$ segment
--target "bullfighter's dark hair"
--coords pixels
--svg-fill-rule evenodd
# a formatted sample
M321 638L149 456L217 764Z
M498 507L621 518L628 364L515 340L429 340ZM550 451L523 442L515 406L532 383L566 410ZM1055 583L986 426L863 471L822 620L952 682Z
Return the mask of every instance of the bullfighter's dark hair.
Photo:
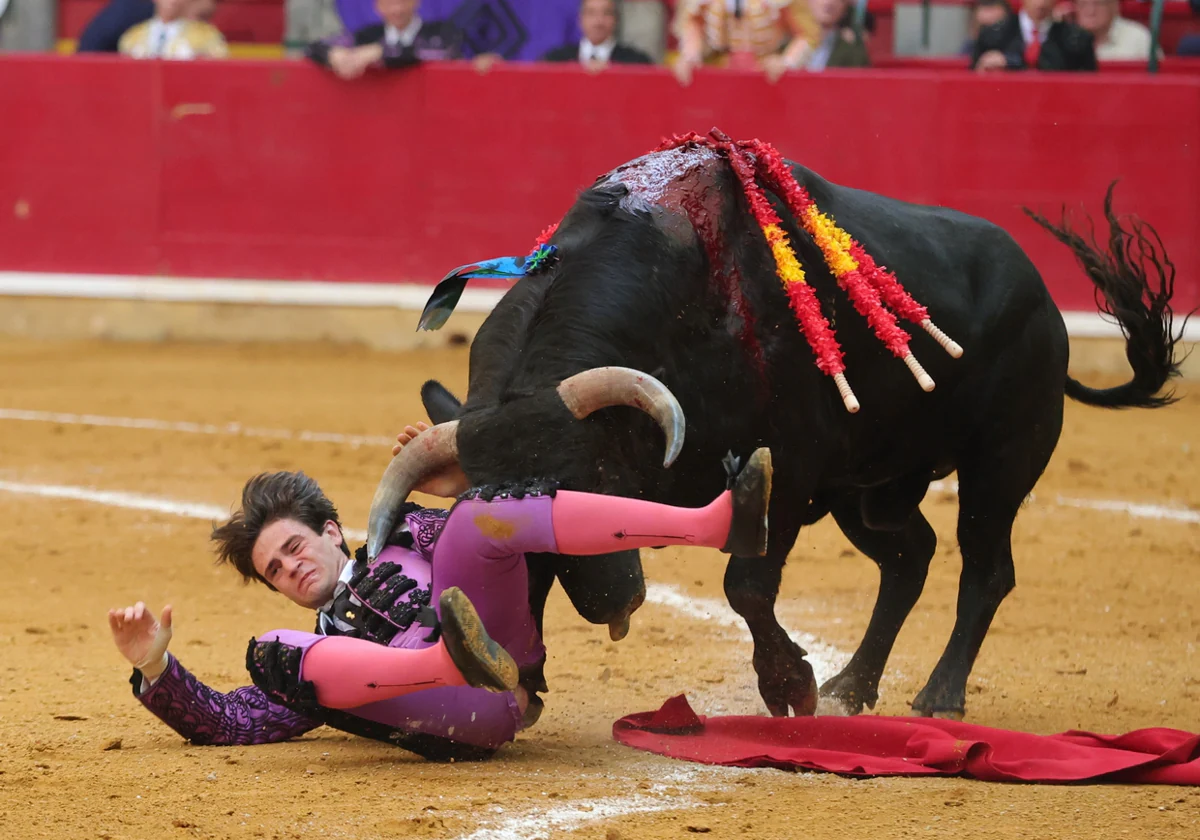
M260 473L248 480L243 488L241 505L222 526L214 526L210 538L216 544L217 564L229 563L240 573L246 583L256 580L275 590L255 569L252 558L253 548L263 529L272 523L282 519L294 519L320 534L328 520L342 526L336 509L314 479L301 472ZM343 539L341 549L349 555L348 547Z

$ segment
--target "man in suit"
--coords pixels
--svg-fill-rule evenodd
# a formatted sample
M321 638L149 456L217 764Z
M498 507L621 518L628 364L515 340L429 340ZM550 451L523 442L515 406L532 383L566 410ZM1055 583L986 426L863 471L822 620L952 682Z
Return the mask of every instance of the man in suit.
M336 38L311 44L306 50L306 55L315 62L332 70L341 79L359 78L369 67L378 66L389 69L414 65L423 61L457 59L462 55L463 33L450 22L425 21L418 15L420 0L376 0L376 9L382 22L366 26L351 33L344 33Z
M1056 0L1023 0L1020 12L999 23L981 28L972 59L972 68L981 72L1001 70L1035 69L1045 71L1096 71L1097 63L1093 38L1090 33L1068 20L1069 6L1055 6Z
M76 48L76 52L105 52L116 53L121 36L128 30L141 23L152 19L155 15L155 6L152 0L112 0L94 16L80 35Z
M637 49L618 43L616 35L618 23L618 17L615 0L582 0L579 12L579 24L583 36L579 42L564 45L545 54L542 60L552 62L578 62L590 70L600 70L612 63L637 64L654 64L653 59Z

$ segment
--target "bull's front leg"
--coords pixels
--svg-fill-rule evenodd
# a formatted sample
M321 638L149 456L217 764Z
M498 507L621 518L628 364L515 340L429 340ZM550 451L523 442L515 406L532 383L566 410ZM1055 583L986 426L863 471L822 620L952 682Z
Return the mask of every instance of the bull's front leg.
M776 618L774 609L786 555L796 536L797 528L789 536L772 532L772 546L765 557L751 558L732 557L726 569L724 588L731 607L746 621L754 644L753 664L758 677L760 694L772 716L787 716L790 710L796 717L815 713L818 696L818 687L812 668L805 658L806 652L792 640Z

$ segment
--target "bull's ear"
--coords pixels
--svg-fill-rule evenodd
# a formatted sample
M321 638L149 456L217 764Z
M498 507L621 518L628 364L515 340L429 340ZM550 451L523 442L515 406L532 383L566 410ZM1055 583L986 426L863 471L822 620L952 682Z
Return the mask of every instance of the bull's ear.
M428 415L434 424L446 423L456 418L461 407L461 402L439 382L435 380L429 380L423 384L420 392L422 401Z

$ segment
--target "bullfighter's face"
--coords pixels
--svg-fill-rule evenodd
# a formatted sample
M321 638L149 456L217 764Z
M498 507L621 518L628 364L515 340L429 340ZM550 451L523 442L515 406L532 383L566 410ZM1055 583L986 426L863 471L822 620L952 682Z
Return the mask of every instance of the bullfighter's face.
M327 521L319 534L299 521L292 519L279 519L263 527L250 553L255 569L266 582L298 605L315 610L331 599L342 571L349 559L342 549L344 539L339 526L334 521Z

